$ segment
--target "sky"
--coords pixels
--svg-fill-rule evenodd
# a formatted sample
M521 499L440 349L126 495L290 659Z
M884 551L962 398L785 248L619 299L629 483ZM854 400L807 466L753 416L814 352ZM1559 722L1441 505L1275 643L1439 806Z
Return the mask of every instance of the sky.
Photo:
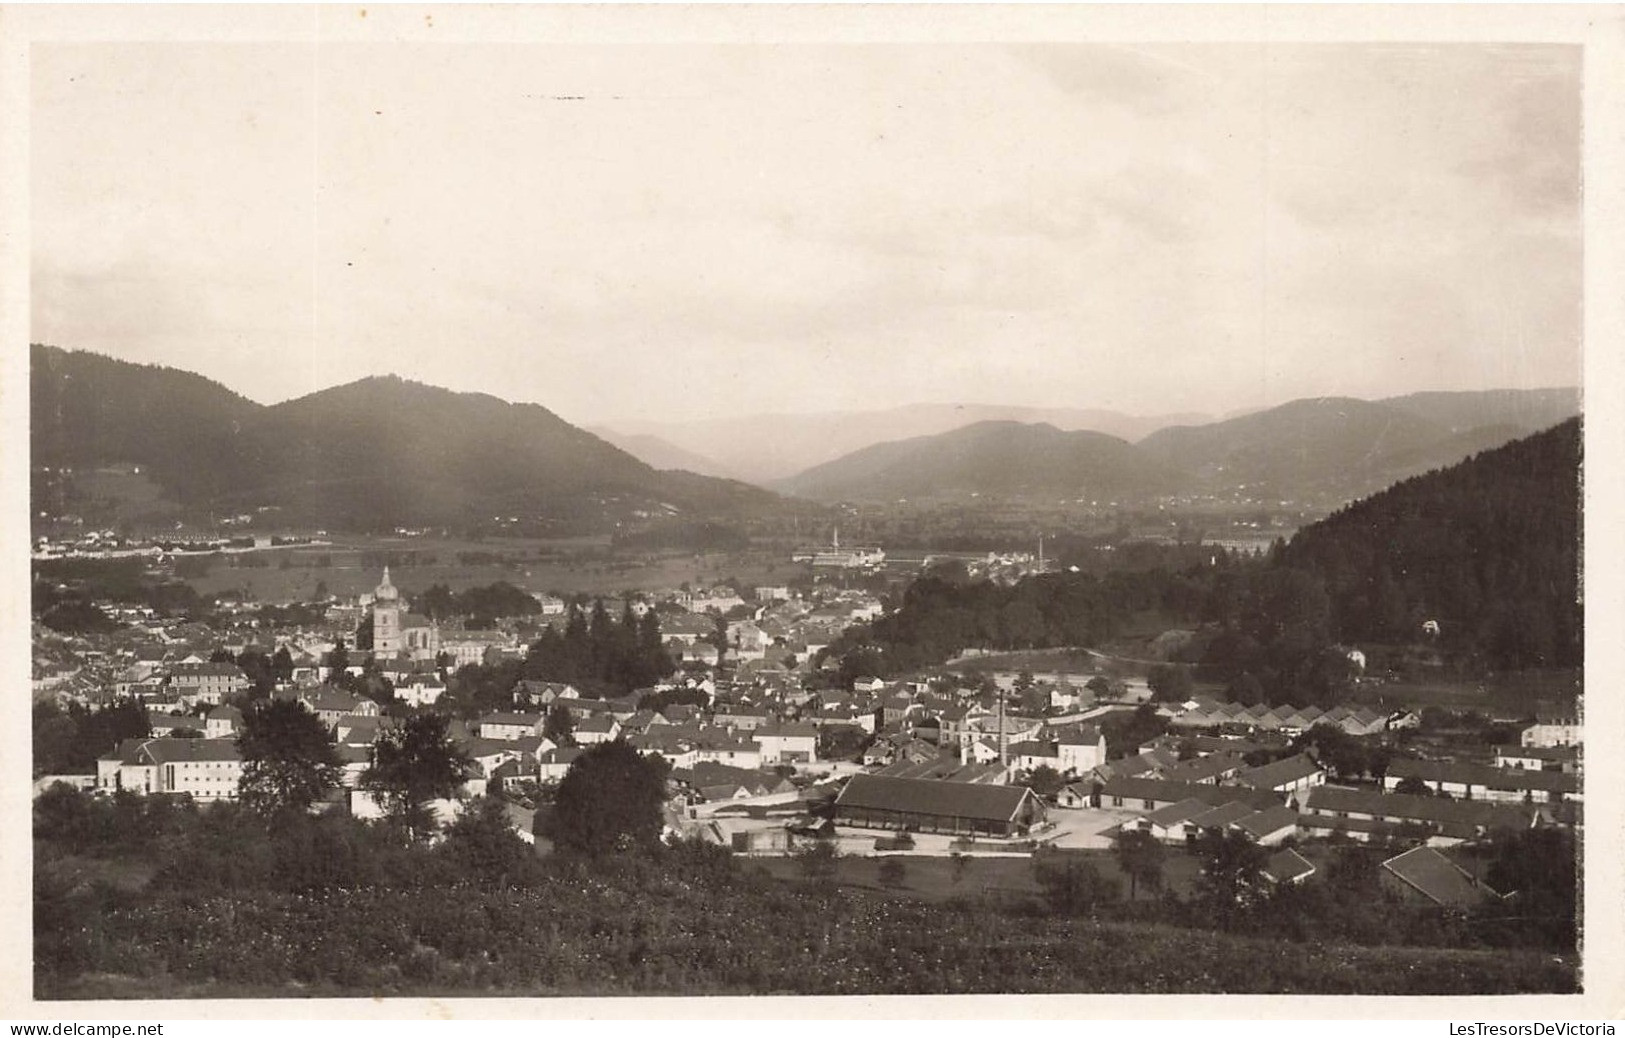
M1579 384L1582 292L1580 48L1563 46L1436 45L768 44L35 43L31 69L32 339L196 371L267 404L378 373L542 404L578 424L961 402L1220 414L1312 396Z

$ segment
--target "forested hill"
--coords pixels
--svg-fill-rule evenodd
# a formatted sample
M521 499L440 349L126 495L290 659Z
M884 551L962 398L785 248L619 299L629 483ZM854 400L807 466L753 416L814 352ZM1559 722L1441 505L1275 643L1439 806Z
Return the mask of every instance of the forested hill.
M32 449L34 467L138 465L169 504L196 512L277 509L284 520L350 530L388 529L400 525L456 525L497 516L541 517L607 528L635 513L730 517L773 508L777 496L756 487L679 472L660 472L536 404L511 403L483 394L458 393L393 377L368 378L266 408L195 374L36 345L31 352Z
M72 352L36 345L31 349L31 449L33 466L71 467L124 462L148 466L156 480L181 499L204 498L229 488L239 476L234 462L238 435L263 407L202 376L172 368L129 363L87 352Z
M1444 645L1481 653L1488 664L1500 668L1580 665L1582 648L1582 611L1579 598L1581 420L1573 418L1549 430L1478 455L1451 468L1406 480L1300 531L1280 554L1279 565L1311 572L1323 581L1331 602L1332 627L1343 640L1388 643L1412 640L1426 619L1438 621Z
M1135 615L1151 612L1198 632L1177 658L1197 665L1200 677L1227 683L1235 700L1329 704L1346 695L1347 645L1416 647L1428 643L1461 672L1579 666L1582 652L1578 583L1580 422L1576 419L1446 469L1413 478L1312 525L1265 559L1218 559L1178 571L1062 572L1027 579L1012 587L927 576L913 583L897 611L845 635L832 648L848 676L866 672L885 677L944 661L965 648L1013 649L1100 645L1121 633ZM1439 623L1437 638L1423 630L1428 619Z

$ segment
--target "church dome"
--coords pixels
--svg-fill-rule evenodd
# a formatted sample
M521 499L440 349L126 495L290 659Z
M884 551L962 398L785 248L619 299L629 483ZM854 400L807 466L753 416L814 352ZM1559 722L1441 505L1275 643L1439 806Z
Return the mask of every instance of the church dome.
M399 593L390 580L388 566L384 568L382 581L375 591L375 599L381 601L399 599Z

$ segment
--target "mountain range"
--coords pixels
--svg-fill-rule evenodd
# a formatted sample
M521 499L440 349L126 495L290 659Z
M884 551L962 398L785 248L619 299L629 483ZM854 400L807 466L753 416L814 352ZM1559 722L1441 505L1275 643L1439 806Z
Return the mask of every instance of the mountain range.
M678 466L766 485L790 479L812 468L878 443L904 440L948 432L981 422L1013 422L1050 425L1062 431L1088 430L1134 441L1164 426L1211 421L1213 416L1187 413L1152 416L1136 416L1104 409L1050 408L960 403L956 404L917 404L877 410L854 410L808 414L758 414L680 421L643 419L614 423L613 432L600 426L593 430L657 467L680 456L703 459L702 467Z
M638 514L738 515L778 506L777 496L757 487L680 472L662 472L535 404L511 403L483 394L457 393L388 376L367 378L271 406L260 405L196 374L37 345L31 351L32 458L34 467L139 464L164 495L185 508L233 511L275 507L287 521L361 530L430 525L460 525L514 514L567 523L605 524Z
M1036 494L1095 499L1150 494L1246 491L1253 497L1346 501L1369 494L1403 478L1451 464L1579 414L1580 401L1577 389L1414 394L1375 402L1342 397L1306 399L1216 422L1164 427L1133 443L1101 433L1064 431L1052 425L986 421L941 434L872 445L772 485L786 492L823 501L885 501L928 494Z
M358 530L416 526L469 526L508 516L578 530L611 528L624 521L673 514L694 520L747 518L797 507L769 489L719 477L740 454L697 454L650 432L615 431L611 440L570 424L540 405L436 388L390 376L369 378L266 407L196 374L37 345L31 351L32 454L38 495L42 469L140 466L155 495L183 510L236 513L275 508L286 522ZM1414 474L1441 467L1579 414L1578 389L1413 394L1374 402L1338 397L1308 399L1199 424L1174 416L1135 418L1114 412L946 405L826 415L728 419L682 425L754 436L755 456L787 459L842 444L857 446L770 485L776 490L815 502L888 501L946 493L1126 500L1244 488L1251 497L1345 503ZM885 430L913 425L941 430L887 440ZM1081 423L1108 424L1139 439L1090 428L1067 428Z

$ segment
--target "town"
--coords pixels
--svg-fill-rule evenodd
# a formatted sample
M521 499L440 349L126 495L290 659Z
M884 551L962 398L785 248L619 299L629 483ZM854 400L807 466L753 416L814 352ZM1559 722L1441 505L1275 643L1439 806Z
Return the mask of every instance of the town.
M455 612L479 596L434 587L403 593L385 567L374 590L352 597L221 610L210 624L102 603L112 629L74 637L36 630L41 655L59 662L37 671L36 698L51 717L123 713L127 727L95 760L94 772L37 774L36 796L62 785L95 796L183 797L204 804L239 798L245 716L268 701L295 704L320 721L341 763L338 781L310 809L380 820L388 807L365 780L381 737L412 716L444 715L446 737L464 764L453 791L425 805L445 826L482 797L499 803L516 836L545 852L552 842L536 823L574 763L593 747L617 741L668 766L662 838L713 844L733 854L791 865L823 857L876 861L889 887L905 886L904 861L1040 859L1055 852L1093 852L1136 881L1194 873L1178 861L1209 845L1247 844L1250 882L1266 887L1329 881L1340 848L1352 842L1385 848L1378 878L1392 897L1462 913L1502 899L1471 850L1512 832L1581 828L1581 729L1572 712L1484 719L1493 741L1428 738L1458 720L1431 709L1376 710L1357 703L1299 707L1229 702L1169 679L1169 667L1060 653L1061 668L1001 665L1002 654L970 652L947 665L889 678L844 674L830 647L887 612L883 596L841 586L847 571L877 568L885 553L877 548L832 547L798 553L795 585L670 588L596 599L503 587L480 617ZM661 662L648 684L609 695L526 664L569 630L621 625L656 635ZM988 556L1042 573L1040 555Z

